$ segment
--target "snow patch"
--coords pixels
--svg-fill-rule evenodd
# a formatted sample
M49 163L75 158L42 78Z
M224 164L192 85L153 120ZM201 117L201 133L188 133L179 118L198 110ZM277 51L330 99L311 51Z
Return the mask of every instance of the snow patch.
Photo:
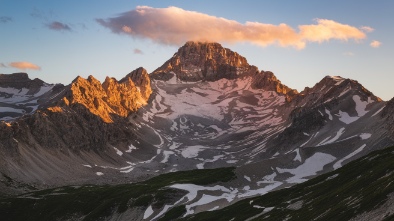
M197 145L195 146L190 146L184 149L181 153L183 157L188 158L194 158L198 156L199 152L203 151L203 150L208 148L203 146Z
M134 145L130 144L128 148L129 149L124 152L130 153L133 151L131 150L136 150L137 149Z
M257 185L273 183L278 182L274 180L277 175L277 174L278 173L274 172L271 174L267 175L262 178L262 181L258 181L257 184Z
M372 115L372 117L376 116L378 114L383 110L385 106L384 106L381 108L376 112Z
M338 131L334 137L329 140L327 140L327 138L317 145L318 146L329 144L334 142L339 139L342 134L344 133L345 129L344 127L342 128Z
M369 139L372 135L373 134L367 133L362 133L361 135L360 133L360 138L363 140Z
M329 117L330 120L333 120L333 118L330 112L326 107L325 110L325 111Z
M143 219L146 219L152 215L154 211L153 210L151 205L145 210L144 214Z
M164 158L161 162L161 163L165 163L168 162L169 156L175 153L172 151L168 151L164 150L163 152Z
M113 148L119 156L122 156L123 154L124 153L115 147L113 147Z
M293 152L296 152L296 156L293 160L293 161L297 161L301 162L302 161L301 156L299 152L299 148L298 148Z
M347 112L343 112L339 110L339 113L336 115L339 116L339 120L347 124L353 123L353 122L358 120L360 118L358 117L350 117L348 113Z
M305 160L304 164L301 165L296 168L292 169L288 169L276 168L279 173L283 173L287 172L293 174L294 176L286 180L289 183L301 183L306 181L308 179L304 179L304 177L313 176L313 175L317 175L317 172L323 170L323 167L328 164L332 162L336 159L334 156L324 153L322 153L318 152L309 158Z
M354 94L353 99L356 104L356 107L355 108L357 112L359 117L361 117L365 115L365 114L369 112L365 110L367 105L368 105L368 101L362 101L360 97L361 96L355 95Z
M97 177L98 176L101 176L105 174L101 172L96 172Z

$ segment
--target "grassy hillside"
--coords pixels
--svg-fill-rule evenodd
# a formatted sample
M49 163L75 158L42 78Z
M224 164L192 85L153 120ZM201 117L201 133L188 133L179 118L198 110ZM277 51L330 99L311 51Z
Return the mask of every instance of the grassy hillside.
M73 186L34 192L14 197L0 199L0 220L4 221L33 220L47 221L60 220L102 220L116 214L120 214L131 208L138 212L135 213L142 218L140 214L150 205L157 208L161 208L166 202L172 202L181 198L184 193L179 190L164 187L177 183L190 183L198 185L207 185L219 182L225 182L235 178L234 168L221 168L219 169L212 169L185 171L165 174L140 183L111 186ZM175 208L166 216L169 218L174 215L177 217L184 213L179 213L179 208Z
M158 220L230 220L234 221L257 220L350 220L355 217L359 220L394 220L394 146L373 153L354 161L335 171L317 177L304 183L289 188L271 192L265 195L243 200L220 210L199 213L188 217L182 218L186 211L185 206L180 204L172 208ZM187 171L165 174L140 183L111 186L73 186L34 192L14 197L0 199L0 214L1 220L106 220L131 211L133 220L142 220L144 212L150 206L156 211L167 204L172 204L184 196L184 191L167 187L173 184L186 183L200 185L208 185L220 182L226 182L235 178L234 168L219 168L221 169L199 170ZM128 220L124 216L122 220Z
M358 218L355 220L394 220L394 178L394 146L383 150L376 151L360 159L354 161L335 171L320 176L306 182L287 189L278 190L259 197L243 200L221 210L200 213L190 217L186 217L185 220L213 220L217 221L222 220L242 221L247 220L298 220L302 221L309 220L349 220L352 218Z

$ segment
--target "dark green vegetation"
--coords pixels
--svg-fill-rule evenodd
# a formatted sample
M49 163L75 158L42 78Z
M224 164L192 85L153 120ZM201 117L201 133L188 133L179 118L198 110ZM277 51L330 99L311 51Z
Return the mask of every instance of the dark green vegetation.
M376 220L394 220L393 212L388 212L387 210L394 211L394 197L391 195L394 191L394 147L390 147L382 150L376 151L364 157L354 161L335 171L320 176L301 184L289 188L271 192L265 195L240 201L224 209L211 212L205 212L197 214L191 217L187 217L186 220L224 220L243 221L253 217L251 220L321 220L348 220L364 213L380 209L372 218L377 218L377 214L382 217ZM263 208L270 208L273 210L268 211ZM389 199L390 203L385 204ZM364 220L371 220L367 218Z
M0 199L0 220L4 221L31 220L49 221L58 220L67 220L84 217L83 220L101 220L106 217L125 212L128 208L139 209L141 214L150 205L155 208L161 208L164 204L177 201L185 194L180 190L171 189L166 187L172 184L178 183L189 183L199 185L207 185L220 182L226 182L235 178L234 168L220 168L218 169L212 169L185 171L172 173L161 175L146 181L138 183L112 186L97 186L65 187L34 192L14 197ZM185 210L184 206L174 208L167 213L163 220L170 220L184 214Z
M272 192L262 196L246 199L220 210L200 213L184 218L184 220L231 220L235 221L254 220L348 220L363 214L365 220L369 220L367 213L378 220L394 220L394 190L394 146L382 150L376 151L364 157L354 161L335 171L325 174L293 187ZM85 220L102 220L130 210L134 210L138 220L141 220L144 212L150 204L156 210L167 204L172 204L180 199L186 193L181 190L165 188L176 183L190 183L200 185L208 185L220 182L226 182L235 178L234 168L219 168L221 169L199 170L186 171L166 174L139 183L110 186L92 186L68 187L39 191L14 197L0 199L0 220L70 220L81 217ZM158 220L180 220L187 210L183 204L172 208ZM373 210L378 212L372 215Z

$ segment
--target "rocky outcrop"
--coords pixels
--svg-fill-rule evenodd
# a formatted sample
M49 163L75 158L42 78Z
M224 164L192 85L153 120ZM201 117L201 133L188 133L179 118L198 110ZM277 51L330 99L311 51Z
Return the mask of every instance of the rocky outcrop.
M41 79L35 78L36 79L32 80L29 78L27 73L14 73L12 74L0 74L0 87L4 87L5 88L9 87L11 88L20 89L24 88L29 89L29 93L31 94L37 92L37 91L40 87L44 85L44 81L40 80Z
M391 100L387 102L385 107L384 108L381 113L381 117L385 119L387 129L392 139L394 140L394 98L391 99Z
M311 88L307 87L296 96L293 103L296 106L302 106L306 109L314 108L321 105L329 103L333 103L338 102L340 97L343 101L346 97L351 100L353 95L358 95L362 101L368 101L381 102L382 100L371 92L365 88L358 82L354 80L350 79L343 78L339 76L325 76L321 81L316 84Z
M141 67L133 71L120 80L119 83L123 83L127 82L130 78L135 85L139 91L143 99L148 100L152 92L152 90L150 84L150 78L147 72L144 68Z
M286 96L287 101L291 101L292 98L297 94L298 94L297 90L292 89L281 83L272 72L268 71L261 71L260 73L256 73L253 77L252 84L252 88L261 89L263 89L267 91L275 91L279 94L287 95Z
M246 59L237 53L230 50L231 49L224 48L218 43L188 42L176 52L171 59L170 59L152 73L152 78L156 78L165 79L166 73L174 72L179 79L183 81L201 81L199 80L214 81L224 78L229 79L234 79L238 77L253 74L258 72L257 67L249 65Z
M92 76L90 76L86 79L78 77L72 82L69 93L63 98L63 104L68 105L74 105L79 104L87 108L92 113L100 117L103 121L108 123L113 122L114 115L122 117L127 117L130 113L135 111L142 106L147 104L151 92L149 76L144 69L138 69L132 72L120 81L118 81L114 78L107 77L103 84ZM137 82L137 85L133 82Z

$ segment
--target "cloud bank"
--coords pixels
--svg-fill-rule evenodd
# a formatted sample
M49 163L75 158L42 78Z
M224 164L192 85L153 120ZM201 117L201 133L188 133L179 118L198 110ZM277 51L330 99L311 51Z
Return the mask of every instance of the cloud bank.
M12 62L8 64L8 66L22 70L28 70L26 69L37 70L41 70L41 66L40 68L39 66L29 62Z
M49 29L59 31L71 31L71 28L66 24L56 21L53 22L45 25L49 28Z
M315 24L303 25L299 25L297 30L288 25L283 23L278 25L268 24L257 22L247 22L243 24L236 21L192 11L188 11L177 7L159 8L155 8L144 6L138 6L136 9L123 13L116 17L105 19L97 19L96 21L116 34L124 34L140 38L146 38L162 44L177 45L181 45L190 40L195 41L209 41L233 43L246 42L262 46L277 45L283 47L293 47L299 49L305 48L306 44L310 42L321 42L333 40L340 40L344 41L353 40L357 41L366 38L365 32L369 32L374 29L365 26L358 28L331 20L323 19L315 19Z

